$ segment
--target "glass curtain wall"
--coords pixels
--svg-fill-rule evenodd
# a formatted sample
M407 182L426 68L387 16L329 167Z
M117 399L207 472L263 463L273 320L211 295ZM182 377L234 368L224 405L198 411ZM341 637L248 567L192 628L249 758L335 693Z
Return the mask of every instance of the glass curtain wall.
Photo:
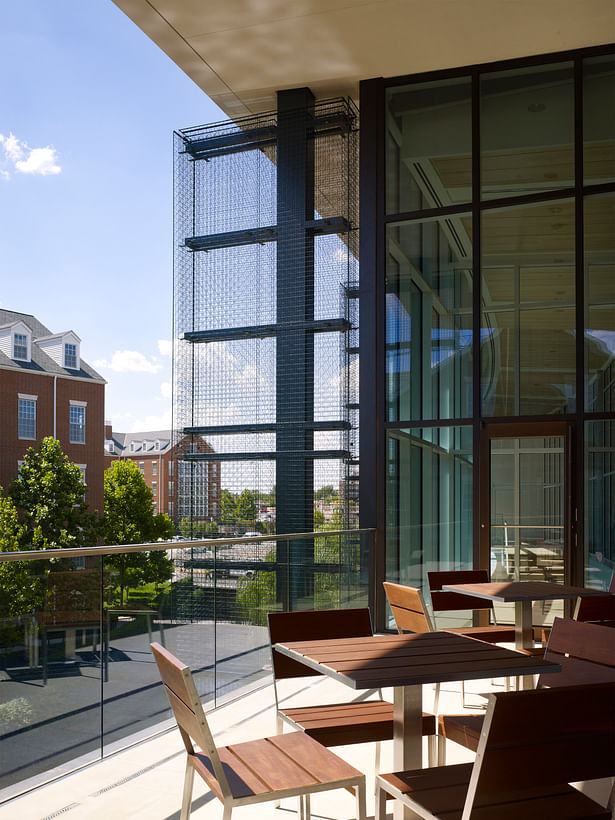
M377 215L374 267L384 315L380 341L383 433L374 443L386 485L379 525L386 529L386 578L424 587L427 570L465 567L479 564L478 531L485 512L480 509L480 425L562 419L570 424L575 443L570 468L571 509L581 513L585 554L571 557L567 580L592 583L614 569L612 459L615 380L615 59L609 48L596 49L364 84L364 94L383 124L382 163L383 208Z

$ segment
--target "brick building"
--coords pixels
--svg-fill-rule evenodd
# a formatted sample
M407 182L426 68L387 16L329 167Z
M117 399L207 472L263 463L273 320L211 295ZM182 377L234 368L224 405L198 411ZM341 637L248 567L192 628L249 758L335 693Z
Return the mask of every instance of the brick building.
M105 441L104 450L105 470L116 459L132 460L138 465L146 483L152 491L157 513L168 513L170 519L177 520L191 513L186 509L187 500L179 496L178 470L198 471L198 490L193 501L195 508L192 512L195 520L217 520L219 513L220 485L220 464L215 461L200 463L178 460L178 455L188 451L205 454L214 453L213 448L202 438L194 445L187 439L172 447L172 435L170 430L124 433L114 432L110 424L105 424Z
M104 402L105 380L80 357L80 337L71 330L54 334L32 315L0 309L0 484L5 490L15 475L28 447L36 447L44 437L52 436L59 440L65 454L82 469L88 488L87 500L92 510L103 510L103 458L101 445L104 435Z

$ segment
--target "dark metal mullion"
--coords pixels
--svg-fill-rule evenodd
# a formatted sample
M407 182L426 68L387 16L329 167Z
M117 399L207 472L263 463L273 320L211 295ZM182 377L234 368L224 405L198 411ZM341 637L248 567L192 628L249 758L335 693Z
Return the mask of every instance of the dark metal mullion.
M575 190L575 288L576 310L576 404L577 422L569 441L569 448L575 451L575 459L571 462L572 470L566 471L572 480L567 492L569 519L566 535L569 565L564 579L582 586L584 578L584 480L585 455L584 451L585 389L585 306L584 221L583 102L583 59L578 55L575 60L574 84ZM567 458L572 459L574 453L570 452Z
M481 532L482 517L487 517L487 512L481 503L481 481L489 480L482 473L480 457L481 439L481 393L480 374L481 288L481 218L480 201L481 193L480 88L480 74L475 70L472 75L472 380L473 454L473 521L472 525L473 543L472 567L480 568L484 559L482 555Z
M386 209L384 185L385 90L382 78L361 82L360 177L360 331L361 335L360 378L360 428L372 431L372 435L363 438L361 446L360 515L361 527L367 522L376 529L375 552L375 582L370 587L369 603L374 617L375 630L382 630L385 626L385 605L382 584L386 569L384 534L386 526L385 491L387 456L384 426L385 412L385 312L384 308L385 268L385 246L383 217Z

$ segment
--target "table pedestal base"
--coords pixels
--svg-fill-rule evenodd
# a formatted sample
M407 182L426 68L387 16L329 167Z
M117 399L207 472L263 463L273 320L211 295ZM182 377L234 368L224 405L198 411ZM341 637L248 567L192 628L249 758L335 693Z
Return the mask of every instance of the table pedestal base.
M394 772L422 768L422 685L409 685L394 688L394 729L393 754ZM394 820L414 820L418 817L416 813L400 804L396 804L394 808Z

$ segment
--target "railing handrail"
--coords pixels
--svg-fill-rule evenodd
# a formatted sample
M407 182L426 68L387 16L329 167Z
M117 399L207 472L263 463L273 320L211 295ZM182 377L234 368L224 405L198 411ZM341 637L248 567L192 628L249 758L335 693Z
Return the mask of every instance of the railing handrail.
M357 535L376 532L375 528L362 528L364 529L323 530L304 533L274 534L250 537L243 536L232 538L219 538L182 541L160 541L148 543L53 549L0 552L0 563L19 561L27 561L57 558L77 558L128 553L145 551L178 550L192 549L196 547L216 547L253 542L277 541L319 538L323 537L343 535Z

